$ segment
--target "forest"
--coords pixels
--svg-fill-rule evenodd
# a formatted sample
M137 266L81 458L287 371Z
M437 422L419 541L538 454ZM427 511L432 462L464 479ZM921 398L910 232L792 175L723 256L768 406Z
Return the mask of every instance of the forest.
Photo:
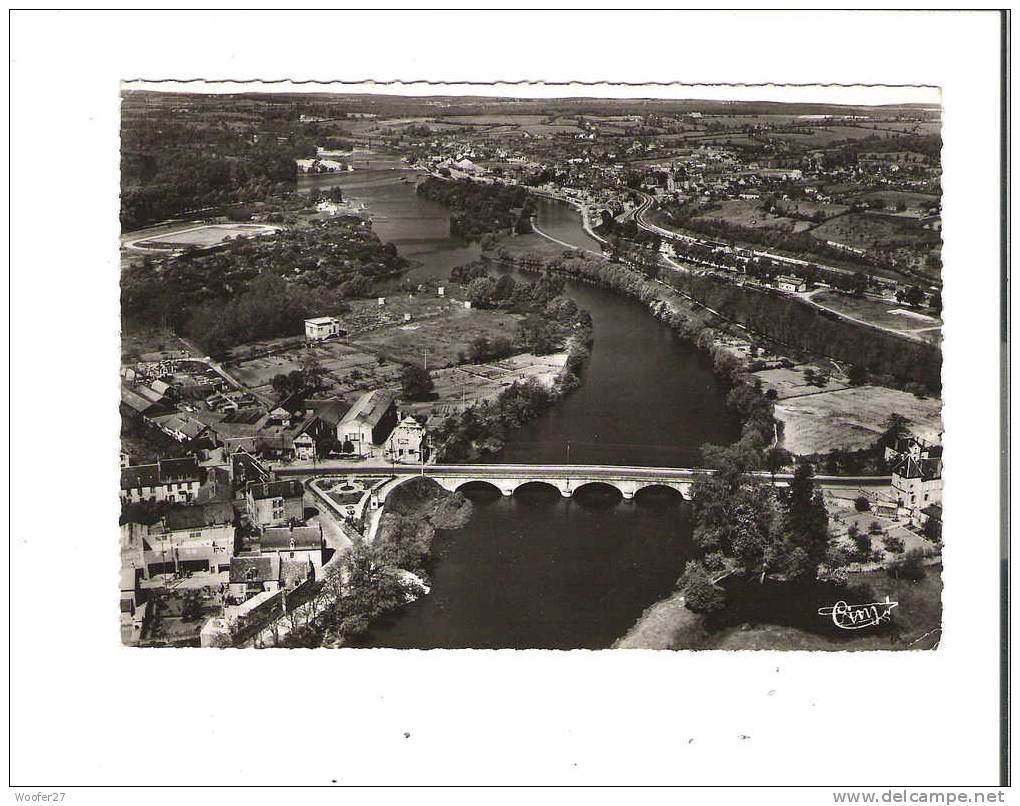
M180 121L170 110L159 110L140 117L124 115L121 131L121 227L125 232L188 213L268 198L294 189L296 182L296 159L315 156L317 144L303 133L280 135L258 132L254 126L208 125Z
M335 314L344 299L368 295L377 280L398 274L407 266L392 244L382 243L365 220L355 217L337 217L307 227L281 231L270 240L237 239L212 252L188 252L161 260L152 257L123 271L121 287L122 316L129 326L167 327L198 341L213 355L251 340L301 334L305 316Z
M826 317L822 311L804 302L747 286L743 287L710 276L682 275L678 273L669 275L668 282L694 299L753 330L810 353L826 356L863 366L873 373L920 384L933 393L941 390L941 353L937 346L908 340L873 328L866 328L843 319Z
M439 202L451 210L451 232L470 239L477 238L489 233L512 232L523 234L531 231L530 218L534 210L534 203L525 188L479 184L466 180L451 181L430 177L418 185L417 192L425 198Z

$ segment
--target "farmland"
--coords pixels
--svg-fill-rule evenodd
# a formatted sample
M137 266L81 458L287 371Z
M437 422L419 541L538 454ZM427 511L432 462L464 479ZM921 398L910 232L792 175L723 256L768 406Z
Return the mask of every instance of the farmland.
M916 246L933 245L939 243L939 236L937 232L921 229L914 220L899 218L895 216L866 213L849 213L849 214L831 219L811 231L812 236L823 241L829 240L855 248L870 249L894 246L905 243Z
M753 200L734 199L716 203L713 207L705 210L694 220L716 220L748 228L786 230L797 232L809 229L811 225L806 222L795 219L770 214L761 209L760 202Z
M933 440L941 431L941 403L938 399L922 398L896 389L867 385L842 389L825 390L777 401L774 416L784 424L783 446L795 454L825 453L833 447L853 450L870 446L884 430L883 425L891 412L902 414L912 422L911 431Z
M231 363L231 372L245 385L268 397L273 395L270 384L275 375L290 373L309 361L316 361L324 371L324 391L338 395L379 386L396 386L404 363L424 364L426 356L430 368L450 367L462 360L460 356L475 338L513 337L520 317L502 311L465 309L463 304L447 298L418 295L411 297L390 297L382 307L376 301L352 300L350 313L344 317L352 333L342 342L334 341L306 347L301 339L279 340L275 343L250 345L234 350L235 361ZM245 357L254 349L258 357ZM411 322L404 321L405 315L411 315Z
M852 318L858 319L888 329L906 333L913 333L930 341L937 342L940 337L941 320L933 315L931 311L920 312L911 310L892 301L878 300L867 297L856 297L825 290L811 292L811 300L820 305Z

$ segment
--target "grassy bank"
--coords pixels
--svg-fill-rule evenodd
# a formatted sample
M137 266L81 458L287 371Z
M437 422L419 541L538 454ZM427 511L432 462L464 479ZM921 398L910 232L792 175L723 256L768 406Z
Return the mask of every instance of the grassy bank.
M941 634L941 566L930 566L921 580L895 579L882 570L850 575L845 586L816 586L791 597L784 589L783 583L768 583L750 596L732 597L733 607L713 616L694 613L686 608L683 594L677 593L650 606L631 629L612 646L625 649L806 650L815 651L880 650L893 651L936 648ZM817 614L818 607L830 606L841 599L854 604L883 600L885 596L898 604L889 623L857 630L837 629L828 617Z

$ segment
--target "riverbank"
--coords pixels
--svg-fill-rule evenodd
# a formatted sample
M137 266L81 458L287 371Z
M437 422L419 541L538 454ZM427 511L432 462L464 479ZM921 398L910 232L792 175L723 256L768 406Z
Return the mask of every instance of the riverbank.
M529 244L517 238L511 250L501 241L491 253L495 259L507 260L523 271L543 271L600 287L636 300L644 305L654 317L668 326L679 336L711 359L713 372L729 389L728 404L738 411L743 423L740 445L753 469L764 467L764 450L776 446L781 428L775 419L772 404L750 373L752 359L765 365L781 363L785 356L769 353L767 345L732 323L727 322L656 278L649 277L623 264L613 262L601 257L585 257L578 251L565 251L559 256L551 259L538 256L527 248Z
M772 616L766 609L756 613L752 607L737 608L731 615L710 618L686 609L683 594L677 592L647 608L635 624L612 647L626 649L711 650L792 650L813 651L912 650L937 648L941 634L941 565L927 567L923 577L916 580L892 577L883 570L849 574L845 590L866 591L873 597L867 601L882 601L887 596L899 605L892 612L892 621L866 629L842 630L831 626L831 618L817 614L818 604L831 605L836 601L823 598L805 602L802 612L792 619Z

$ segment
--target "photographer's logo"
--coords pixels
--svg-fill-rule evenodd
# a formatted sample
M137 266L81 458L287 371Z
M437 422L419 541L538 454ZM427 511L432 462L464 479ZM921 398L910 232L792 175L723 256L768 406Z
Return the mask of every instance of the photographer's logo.
M860 604L849 604L843 601L836 602L833 606L821 608L817 611L819 615L830 616L834 625L840 629L853 630L874 626L891 620L891 611L900 603L889 600L888 594L883 601Z

